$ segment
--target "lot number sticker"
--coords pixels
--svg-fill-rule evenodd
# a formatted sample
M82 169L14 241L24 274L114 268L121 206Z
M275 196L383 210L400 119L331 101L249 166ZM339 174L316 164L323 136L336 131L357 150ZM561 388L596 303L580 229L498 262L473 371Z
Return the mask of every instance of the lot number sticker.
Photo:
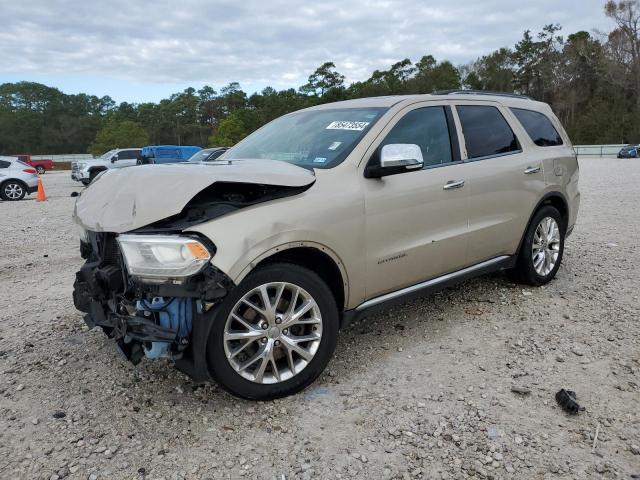
M369 123L369 122L344 121L334 121L327 126L326 129L346 130L361 131L365 129Z

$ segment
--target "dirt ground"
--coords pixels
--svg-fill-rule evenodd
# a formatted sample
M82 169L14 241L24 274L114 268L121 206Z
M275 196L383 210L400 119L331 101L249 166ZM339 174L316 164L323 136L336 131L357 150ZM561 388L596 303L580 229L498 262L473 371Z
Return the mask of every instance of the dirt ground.
M640 478L640 160L580 159L582 204L577 227L567 243L564 263L555 281L543 288L526 288L510 283L503 274L482 277L431 296L376 314L342 332L334 360L314 385L298 395L273 402L249 402L236 399L214 385L198 386L165 363L146 361L134 368L119 356L111 342L99 331L88 331L71 300L73 276L81 263L71 216L74 201L70 194L81 189L66 172L48 173L43 177L49 201L0 202L0 479L184 479L467 478ZM554 393L562 387L574 390L586 410L572 417L556 405ZM514 386L530 393L515 393Z

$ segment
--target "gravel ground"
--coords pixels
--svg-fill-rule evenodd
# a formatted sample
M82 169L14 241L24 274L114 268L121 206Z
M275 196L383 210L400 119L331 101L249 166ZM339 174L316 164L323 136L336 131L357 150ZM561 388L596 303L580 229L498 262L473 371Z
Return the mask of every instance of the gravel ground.
M73 275L81 263L70 215L74 200L69 193L80 188L65 171L44 176L49 200L43 204L30 200L0 206L0 478L86 479L325 478L640 478L640 368L639 323L640 255L640 161L590 158L581 160L582 206L577 228L568 241L565 260L556 280L544 288L532 289L514 285L501 274L489 275L370 317L342 332L336 354L326 373L302 394L272 402L251 402L235 399L214 385L197 385L165 363L144 361L136 368L121 359L108 339L99 331L88 331L71 301ZM573 417L561 411L553 396L562 387L574 390L586 410Z

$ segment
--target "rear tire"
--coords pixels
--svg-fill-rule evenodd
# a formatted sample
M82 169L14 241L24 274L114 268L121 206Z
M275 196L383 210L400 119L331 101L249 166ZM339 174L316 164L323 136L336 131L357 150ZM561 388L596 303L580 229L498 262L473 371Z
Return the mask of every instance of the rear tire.
M16 180L9 180L0 185L0 198L6 201L17 201L21 200L25 197L27 190L26 184Z
M339 326L338 311L335 300L329 288L315 272L294 264L274 263L260 268L245 278L225 299L215 310L207 347L207 361L211 376L225 389L234 395L251 400L269 400L293 394L305 388L319 376L330 361L336 345ZM307 310L302 307L310 306Z
M560 266L563 256L566 226L558 210L554 206L547 205L540 208L533 217L524 236L516 264L508 273L511 279L517 282L535 286L541 286L551 281L555 276Z

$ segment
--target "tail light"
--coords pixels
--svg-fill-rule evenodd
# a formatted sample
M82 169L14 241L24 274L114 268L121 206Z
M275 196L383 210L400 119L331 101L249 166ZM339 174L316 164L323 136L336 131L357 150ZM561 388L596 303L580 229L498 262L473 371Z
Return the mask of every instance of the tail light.
M36 174L36 170L32 168L25 168L27 169L23 169L23 172L31 174Z

